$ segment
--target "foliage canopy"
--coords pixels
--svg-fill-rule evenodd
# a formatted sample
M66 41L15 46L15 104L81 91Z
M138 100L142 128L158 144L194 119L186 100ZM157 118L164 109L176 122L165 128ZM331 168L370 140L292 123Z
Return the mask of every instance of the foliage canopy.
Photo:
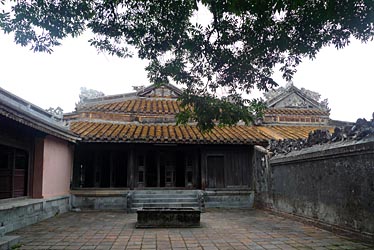
M240 120L250 123L263 106L260 101L242 98L243 93L249 94L254 87L265 91L277 85L272 76L274 67L280 64L284 79L290 80L304 57L314 58L322 46L331 45L341 48L349 44L349 40L353 37L365 42L374 37L374 1L370 0L226 0L170 0L160 1L138 0L88 0L26 0L10 1L0 0L4 7L0 15L0 28L6 33L14 33L15 42L23 46L30 46L31 50L51 53L53 46L60 45L62 39L69 36L77 37L86 30L90 30L94 36L88 41L99 50L121 57L127 57L132 55L130 47L135 47L139 58L150 60L147 70L149 79L155 83L166 83L170 81L186 85L186 90L181 102L187 107L192 105L196 109L179 114L179 122L185 122L192 117L202 129L212 128L215 120L222 124L234 124ZM197 22L196 14L201 8L208 9L210 17L207 24ZM226 98L217 99L217 91L223 87L227 92Z

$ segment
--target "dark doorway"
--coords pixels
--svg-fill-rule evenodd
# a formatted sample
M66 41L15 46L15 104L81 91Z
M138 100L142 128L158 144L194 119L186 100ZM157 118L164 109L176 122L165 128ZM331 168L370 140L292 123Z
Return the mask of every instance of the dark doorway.
M0 199L9 198L13 197L12 196L12 158L13 150L9 147L4 146L0 145Z
M211 188L221 188L225 187L224 174L224 156L208 156L207 159L207 167L208 187Z
M97 152L91 151L83 151L74 154L80 159L77 162L77 166L76 164L77 169L76 173L78 173L80 177L77 177L78 183L77 187L95 187L95 179L96 177L94 165L95 155L97 155Z
M74 187L99 187L103 188L116 187L127 187L127 152L112 151L79 150L75 152L76 158L74 165Z
M179 151L177 152L176 153L176 187L185 187L185 157L183 153L184 152Z
M157 187L158 174L157 167L157 160L155 152L149 152L146 157L146 187Z
M165 187L165 164L166 162L165 155L164 153L160 153L160 164L159 162L160 170L160 187Z
M112 185L115 187L126 187L127 185L127 156L126 152L115 152L113 156L113 171L112 175L113 177L113 181Z
M100 182L100 187L104 187L105 188L110 187L110 152L106 151L105 151L101 154L99 154L98 161L98 166L99 170L96 174L100 175L99 176Z

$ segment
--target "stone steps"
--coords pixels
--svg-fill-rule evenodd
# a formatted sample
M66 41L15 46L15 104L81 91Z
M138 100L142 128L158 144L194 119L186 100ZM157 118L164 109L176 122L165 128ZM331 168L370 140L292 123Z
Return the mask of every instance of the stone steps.
M141 208L145 207L148 208L152 207L153 208L167 208L186 207L192 207L197 208L198 206L198 202L169 202L165 203L159 202L153 202L149 203L133 203L132 206L134 208Z
M185 203L188 202L196 202L196 197L145 197L139 198L137 197L133 199L133 203L159 203L179 202Z
M196 195L189 195L177 194L169 195L157 194L153 194L149 195L141 194L140 195L136 194L135 198L154 198L158 199L167 198L196 198Z
M137 195L135 196L182 196L196 196L196 190L194 191L189 190L185 191L181 190L166 190L162 191L158 190L154 191L150 190L136 190L132 192Z
M187 207L191 208L200 209L199 200L199 190L136 190L129 193L128 199L128 212L135 212L139 209L147 207L148 208L176 208Z

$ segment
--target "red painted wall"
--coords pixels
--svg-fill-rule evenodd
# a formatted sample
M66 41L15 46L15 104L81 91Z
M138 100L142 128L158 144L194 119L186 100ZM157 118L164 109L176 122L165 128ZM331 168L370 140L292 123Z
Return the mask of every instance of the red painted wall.
M68 142L64 141L52 136L47 136L44 140L44 146L43 169L43 179L42 194L43 198L46 198L56 196L65 195L69 194L70 188L70 181L72 169L73 161L73 148Z

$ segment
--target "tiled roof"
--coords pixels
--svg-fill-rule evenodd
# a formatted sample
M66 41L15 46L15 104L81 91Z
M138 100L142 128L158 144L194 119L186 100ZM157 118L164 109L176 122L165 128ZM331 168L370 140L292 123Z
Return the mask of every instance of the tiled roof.
M116 102L97 104L90 106L81 108L80 112L81 111L95 111L117 113L131 113L154 114L174 114L178 113L180 109L178 101L175 99L156 99L138 98L136 99L124 100Z
M307 109L289 108L270 108L265 110L265 116L268 115L297 115L308 116L312 115L323 116L329 116L329 112L327 111L322 110L318 109Z
M131 113L154 114L177 114L180 110L179 102L175 99L158 99L138 98L136 99L124 100L116 102L97 104L83 108L81 110L88 111L96 111L118 113L124 113L122 112ZM268 115L321 115L328 116L329 112L324 110L316 109L292 108L270 108L265 110L265 114Z
M201 144L246 144L265 143L270 139L283 139L287 138L291 139L306 138L311 131L322 128L317 126L247 126L241 125L229 127L216 127L211 131L207 133L201 133L195 125L156 125L130 124L125 124L97 122L84 122L72 122L70 127L72 131L81 137L83 142L115 142L138 143L169 143L192 144L198 143Z

